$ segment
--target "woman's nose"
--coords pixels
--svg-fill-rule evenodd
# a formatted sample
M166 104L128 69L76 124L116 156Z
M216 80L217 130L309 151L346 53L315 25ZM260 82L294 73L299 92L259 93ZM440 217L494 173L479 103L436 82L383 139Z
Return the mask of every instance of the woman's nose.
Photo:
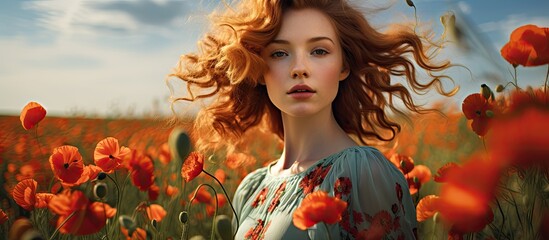
M309 71L306 56L301 55L300 57L299 55L294 59L294 63L291 72L291 77L294 78L308 78L310 74Z

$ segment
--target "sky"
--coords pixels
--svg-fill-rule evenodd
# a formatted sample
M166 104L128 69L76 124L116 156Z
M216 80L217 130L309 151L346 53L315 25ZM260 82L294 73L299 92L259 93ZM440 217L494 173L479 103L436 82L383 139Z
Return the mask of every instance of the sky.
M196 51L198 41L208 28L207 16L215 7L219 7L220 0L92 0L2 0L0 6L0 115L18 115L27 102L36 101L43 105L51 116L137 117L146 114L169 114L169 90L166 84L166 77L176 65L181 54ZM458 67L452 73L455 81L462 90L449 103L457 104L468 94L477 91L483 82L491 86L511 80L510 65L502 60L498 51L508 40L513 29L528 23L549 28L549 0L472 0L456 1L434 0L414 0L419 21L430 26L439 37L444 30L439 17L452 12L456 17L456 21L463 26L465 39L460 46L455 44L444 50L443 56L447 56L455 63L465 65L470 71ZM414 20L414 10L408 6L404 0L352 0L358 5L366 7L389 6L387 10L374 16L368 16L376 26L383 26L393 22ZM518 68L519 81L534 85L542 85L547 69L543 67ZM426 103L433 102L438 98L432 94L418 98Z

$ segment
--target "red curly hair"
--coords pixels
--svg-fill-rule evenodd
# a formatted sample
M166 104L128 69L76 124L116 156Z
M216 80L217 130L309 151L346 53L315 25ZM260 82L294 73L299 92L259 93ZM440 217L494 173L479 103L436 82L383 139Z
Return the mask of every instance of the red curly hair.
M182 100L190 101L215 96L215 101L209 106L201 110L195 120L194 131L198 148L205 149L238 145L244 135L248 130L263 124L280 138L284 139L281 116L281 112L270 102L265 85L259 84L267 67L260 54L264 47L272 41L280 30L283 14L289 9L313 8L324 12L331 20L338 36L344 55L344 64L350 71L350 75L339 84L338 94L332 104L335 119L343 130L364 144L369 139L388 141L392 140L400 130L400 125L388 116L388 111L405 114L394 105L393 98L397 96L410 112L420 113L425 110L413 101L410 90L399 83L391 83L391 76L400 76L404 77L412 91L422 94L434 87L441 95L452 96L457 90L444 91L441 80L446 79L453 81L448 76L435 74L452 66L449 62L433 63L433 56L429 52L434 45L418 35L410 28L393 29L384 33L378 31L371 26L361 12L344 0L242 0L235 10L229 8L225 13L213 15L214 28L200 42L200 52L182 55L178 65L168 78L175 77L186 82L190 97L173 98L172 103ZM417 78L414 62L430 76L430 80L422 83Z

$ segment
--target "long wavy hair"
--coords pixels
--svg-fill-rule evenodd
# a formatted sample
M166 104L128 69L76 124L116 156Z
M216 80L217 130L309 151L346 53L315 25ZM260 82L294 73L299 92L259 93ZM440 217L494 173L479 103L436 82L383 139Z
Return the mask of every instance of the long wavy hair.
M194 101L198 99L215 97L213 103L200 111L195 120L193 133L199 149L210 149L222 146L231 147L238 145L249 130L263 125L283 140L284 136L280 110L270 102L265 85L259 84L267 67L260 54L264 47L273 40L280 30L283 14L289 9L313 8L322 11L330 18L338 36L344 55L344 65L351 70L348 78L340 82L337 96L332 104L335 119L343 130L365 145L370 138L385 141L391 141L400 130L400 125L389 117L389 112L405 114L403 110L399 110L393 99L397 97L410 112L420 113L426 110L414 102L411 92L424 93L433 87L442 95L451 96L457 91L457 87L449 91L443 89L441 80L446 79L453 81L449 77L440 73L451 66L450 62L434 63L434 55L430 51L435 45L426 38L417 35L411 27L394 28L383 33L373 28L360 11L345 0L243 0L233 8L229 7L222 13L212 14L213 29L199 42L199 52L182 55L177 66L168 78L175 77L185 82L189 93L187 97L172 98L172 105L178 101ZM423 69L430 78L422 83L415 74L418 67ZM406 79L407 87L399 83L391 82L391 76L399 76Z

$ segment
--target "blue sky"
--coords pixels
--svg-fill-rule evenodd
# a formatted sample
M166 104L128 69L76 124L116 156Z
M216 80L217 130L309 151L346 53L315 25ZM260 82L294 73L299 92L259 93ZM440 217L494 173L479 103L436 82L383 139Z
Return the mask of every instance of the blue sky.
M84 114L98 116L112 116L121 114L138 115L151 110L155 104L164 114L169 111L168 97L169 91L165 83L165 77L175 65L181 54L196 50L196 43L207 28L206 15L218 4L218 0L203 1L187 0L180 1L168 0L141 1L133 0L103 0L99 1L83 0L48 0L34 1L6 0L0 2L0 47L0 114L17 115L28 101L39 101L48 111L49 115L63 115ZM440 16L450 11L455 12L459 22L466 22L468 39L471 43L468 51L458 47L450 47L442 54L470 68L473 77L463 70L454 71L456 83L462 86L462 90L453 101L458 102L485 82L492 86L510 79L509 65L499 59L499 50L508 40L510 32L519 26L529 23L549 27L549 0L523 0L519 1L487 0L450 1L438 0L414 0L420 21L431 25L439 35L443 29L439 20ZM404 0L354 0L357 4L365 6L392 6L372 19L375 24L381 26L394 22L413 19L413 10L407 6ZM522 76L538 86L543 80L547 69L542 67L519 69L519 80ZM431 95L420 97L420 101L430 102L435 98ZM493 60L488 60L487 55L493 56Z

